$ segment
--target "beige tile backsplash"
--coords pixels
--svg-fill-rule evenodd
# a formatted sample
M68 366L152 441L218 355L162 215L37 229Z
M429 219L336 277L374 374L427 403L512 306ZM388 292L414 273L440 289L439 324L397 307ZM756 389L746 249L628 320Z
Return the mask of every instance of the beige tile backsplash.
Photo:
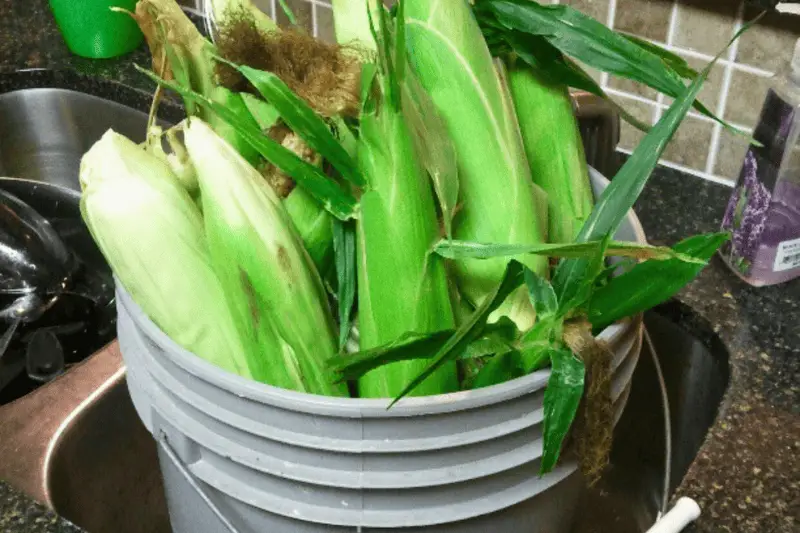
M618 30L628 32L665 46L685 58L693 68L700 70L725 46L742 23L758 14L755 10L743 7L741 0L537 0L541 3L567 4ZM774 14L766 17L734 44L711 73L700 94L700 101L731 123L748 130L755 124L772 75L789 61L795 40L800 36L800 17ZM731 183L738 175L746 147L742 138L730 134L715 122L692 111L665 152L663 162L709 179ZM608 76L592 69L587 69L618 103L639 119L651 124L658 119L672 100L640 84ZM334 39L333 18L329 0L287 0L302 24L310 28L321 38ZM642 138L642 133L623 122L619 148L624 151L631 151ZM278 0L253 0L268 13L278 12L279 20L286 22ZM186 4L202 4L202 0L180 0Z
M751 8L745 9L740 0L543 0L553 3L569 4L618 30L628 32L663 45L686 59L693 68L700 70L726 45L743 21L753 18L759 13ZM730 122L748 131L754 126L773 74L784 67L789 60L796 40L800 35L800 20L796 17L774 14L764 18L735 44L712 71L699 96L704 104ZM664 153L663 164L683 169L705 178L732 183L738 175L746 147L741 137L730 134L715 122L693 111L685 121ZM652 122L658 119L672 100L636 83L603 75L602 81L608 92L635 117ZM626 152L632 150L643 134L623 122L619 148Z
M676 15L673 43L678 48L692 50L713 56L726 46L733 32L739 9L739 3L735 0L689 0L680 3Z
M619 30L635 34L641 37L660 42L665 42L669 33L670 17L672 7L671 2L656 0L616 0L614 27Z

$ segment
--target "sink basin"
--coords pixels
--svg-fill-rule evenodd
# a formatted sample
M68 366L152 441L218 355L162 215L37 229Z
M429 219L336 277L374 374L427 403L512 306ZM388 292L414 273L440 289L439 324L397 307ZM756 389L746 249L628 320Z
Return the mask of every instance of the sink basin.
M96 480L103 479L101 472L91 469L104 464L110 457L95 462L70 463L75 454L59 453L55 459L51 453L54 442L77 442L80 449L101 458L104 451L113 449L113 436L135 444L136 436L124 409L124 401L93 403L98 396L112 398L124 394L124 386L116 386L124 377L123 364L114 344L96 353L113 335L113 329L111 334L84 354L86 359L53 381L6 403L0 400L0 478L6 480L40 501L49 502L48 480L55 471L64 482L53 491L55 500L66 506L64 489L87 494L106 488ZM3 180L2 186L28 201L37 200L36 206L43 214L74 223L79 230L83 230L78 211L79 190L78 173L81 155L111 127L138 142L144 139L147 114L104 99L69 90L41 88L21 90L0 95L0 177L12 177L16 180ZM77 236L89 243L96 255L91 261L104 266L104 261L89 237ZM96 420L97 426L93 433L85 423L87 419ZM125 495L124 489L114 488L118 496ZM125 456L116 459L124 465ZM103 405L114 411L102 411ZM84 424L71 425L78 419ZM100 493L93 495L101 502ZM45 184L37 188L34 183Z
M127 391L123 369L118 369L98 388L96 393L74 411L50 443L43 471L46 501L60 514L92 533L168 533L170 529L154 442L136 415ZM629 405L617 427L611 468L597 487L585 493L585 504L573 533L643 533L654 522L663 495L664 455L664 428L660 390L650 352L644 351L634 376ZM713 337L711 347L675 324L669 317L676 312L685 312L679 304L670 304L646 315L645 324L654 341L666 382L672 413L672 455L670 491L674 490L699 450L708 429L717 416L729 378L726 351ZM101 355L117 359L116 347L112 346Z
M573 533L640 533L646 531L656 520L664 494L665 460L665 429L661 388L649 347L645 343L633 380L629 402L616 428L610 466L598 486L586 492L583 511ZM700 449L708 431L723 407L723 399L730 379L728 353L710 325L699 319L690 309L675 300L645 314L645 326L652 339L663 375L669 401L672 445L670 466L669 495L677 488ZM692 333L676 324L686 322L691 317Z
M41 88L16 91L0 95L0 137L3 141L0 145L0 175L45 182L79 191L78 172L81 157L110 127L138 143L144 140L147 117L144 113L114 102L78 92L60 89Z
M141 423L130 401L125 380L125 370L115 341L51 383L14 402L0 407L0 477L53 508L56 512L92 533L168 533L170 529L155 444ZM47 182L77 190L77 172L81 154L110 127L137 141L143 140L147 115L114 102L70 91L55 89L33 89L0 95L0 174ZM653 363L645 347L633 379L628 407L617 427L611 467L598 487L585 492L585 504L574 533L641 533L654 522L663 495L664 435L662 403ZM698 450L721 405L729 377L726 351L710 329L690 332L676 325L681 315L692 312L677 303L671 303L647 314L645 323L654 340L665 377L672 410L672 455L670 491L679 483ZM588 136L605 127L588 103L578 107L583 133ZM606 152L592 139L599 158Z

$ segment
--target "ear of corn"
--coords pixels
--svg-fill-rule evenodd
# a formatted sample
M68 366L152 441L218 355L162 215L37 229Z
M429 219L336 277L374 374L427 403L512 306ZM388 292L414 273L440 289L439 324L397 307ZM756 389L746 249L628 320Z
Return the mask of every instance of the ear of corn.
M518 126L509 97L496 72L491 55L467 2L460 0L445 3L438 0L406 0L407 45L412 66L423 86L427 90L444 120L457 152L459 171L461 208L454 221L454 236L458 239L483 243L534 244L545 241L545 229L536 208L537 195L523 150ZM501 280L509 259L494 259L483 261L464 260L456 263L456 274L461 291L475 304L482 302ZM498 312L510 316L523 330L533 324L534 313L526 294L521 290L514 293ZM520 256L518 260L541 275L546 275L546 259Z
M226 370L248 378L252 376L237 327L226 307L223 289L212 269L199 210L166 163L119 134L109 131L83 157L80 171L82 215L95 240L121 283L145 312L166 334L189 351Z
M316 394L343 396L347 394L346 386L332 384L325 367L325 360L338 350L333 322L321 282L282 203L253 167L244 160L235 149L214 133L208 125L199 120L191 120L185 132L186 146L195 165L203 203L205 226L213 265L224 287L231 311L245 326L258 351L251 356L253 373L263 381L284 388Z
M395 340L407 333L429 333L452 328L454 323L444 265L440 257L430 253L439 233L431 184L420 164L403 113L401 93L402 66L394 70L387 64L390 45L386 40L388 31L384 28L380 45L382 49L381 70L362 116L358 150L358 165L368 185L361 199L361 212L357 222L358 296L360 346L363 351ZM359 380L359 392L362 397L396 397L428 364L420 360L395 363L374 370ZM444 366L423 382L413 393L420 395L438 394L457 390L456 364L452 363ZM406 58L404 51L392 61L395 66ZM381 19L375 23L385 25Z
M572 242L593 208L593 200L583 146L567 87L563 85L550 82L529 68L521 64L512 66L509 71L509 85L521 131L524 146L534 182L547 193L548 205L548 234L550 242L561 243Z

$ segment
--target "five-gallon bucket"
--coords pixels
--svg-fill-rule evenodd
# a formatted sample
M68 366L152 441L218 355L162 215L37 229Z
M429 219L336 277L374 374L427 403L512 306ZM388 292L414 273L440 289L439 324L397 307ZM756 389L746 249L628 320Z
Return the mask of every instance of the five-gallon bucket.
M335 398L293 392L253 382L225 372L179 347L150 321L118 283L118 326L120 347L128 369L128 385L138 413L159 444L161 466L174 532L183 533L405 532L410 531L472 533L518 531L529 533L561 533L569 531L583 484L575 460L566 456L552 473L538 477L542 447L543 396L550 370L543 370L493 387L438 396L406 398L387 411L388 400ZM618 419L623 409L641 347L642 323L639 316L612 325L599 335L614 353L612 394ZM645 236L632 212L615 238L643 242ZM608 183L595 172L592 176L596 194Z

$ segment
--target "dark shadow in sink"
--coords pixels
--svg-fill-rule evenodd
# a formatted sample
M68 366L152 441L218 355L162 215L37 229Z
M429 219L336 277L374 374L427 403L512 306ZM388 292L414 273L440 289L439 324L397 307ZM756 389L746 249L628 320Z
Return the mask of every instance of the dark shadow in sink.
M645 342L634 377L628 405L616 428L610 468L598 486L585 494L585 511L578 520L574 533L642 533L654 523L662 501L665 464L665 435L661 391L652 357ZM688 307L676 301L672 301L645 314L645 325L656 347L667 388L671 413L672 449L670 495L677 488L697 454L719 413L730 378L728 353L708 322L699 317Z

